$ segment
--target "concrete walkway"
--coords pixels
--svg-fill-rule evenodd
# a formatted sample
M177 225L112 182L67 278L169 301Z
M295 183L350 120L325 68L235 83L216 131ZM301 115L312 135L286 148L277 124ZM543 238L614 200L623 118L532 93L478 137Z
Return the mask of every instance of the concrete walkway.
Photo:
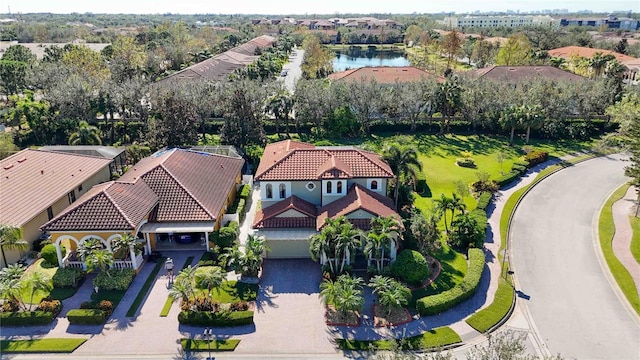
M640 265L633 256L630 250L631 244L631 240L633 235L629 217L634 215L636 205L637 195L635 187L631 186L628 190L623 198L615 202L612 207L612 212L615 228L615 233L612 242L612 247L615 255L618 259L629 272L634 280L637 292L640 296Z

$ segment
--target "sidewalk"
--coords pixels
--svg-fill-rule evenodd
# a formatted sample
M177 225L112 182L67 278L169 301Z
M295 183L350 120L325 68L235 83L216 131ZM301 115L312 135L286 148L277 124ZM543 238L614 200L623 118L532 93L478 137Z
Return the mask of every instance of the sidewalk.
M635 187L631 186L626 193L623 198L614 203L612 207L612 212L615 229L615 233L612 242L612 247L615 255L618 259L629 272L634 281L638 293L640 296L640 266L630 251L631 241L633 234L630 223L629 217L634 215L636 205L635 204L637 197Z

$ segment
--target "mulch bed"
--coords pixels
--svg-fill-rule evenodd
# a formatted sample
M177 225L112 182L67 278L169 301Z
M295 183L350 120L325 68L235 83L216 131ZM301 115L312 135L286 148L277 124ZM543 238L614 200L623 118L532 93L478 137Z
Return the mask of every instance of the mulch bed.
M348 312L345 317L340 314L331 306L326 307L325 319L327 326L352 326L356 327L360 325L360 316L358 312L354 311Z
M377 305L373 305L374 321L375 327L395 326L408 323L413 320L410 313L406 308L392 309L391 313L387 315L387 311L383 307L376 304Z

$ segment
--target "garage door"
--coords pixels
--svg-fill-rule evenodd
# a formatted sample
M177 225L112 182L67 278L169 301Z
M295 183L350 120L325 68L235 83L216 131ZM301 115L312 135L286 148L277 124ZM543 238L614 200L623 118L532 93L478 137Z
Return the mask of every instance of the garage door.
M271 251L267 253L267 258L275 259L298 258L310 258L309 247L309 242L306 240L267 240L267 242L271 250Z

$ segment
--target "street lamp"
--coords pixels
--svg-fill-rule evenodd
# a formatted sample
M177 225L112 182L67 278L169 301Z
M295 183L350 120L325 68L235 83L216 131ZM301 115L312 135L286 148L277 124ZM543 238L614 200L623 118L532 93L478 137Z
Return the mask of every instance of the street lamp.
M213 335L213 331L211 328L207 327L206 329L205 327L203 334L204 336L207 341L208 347L208 351L209 355L207 359L208 360L213 360L211 356L211 351L210 344L211 338Z

